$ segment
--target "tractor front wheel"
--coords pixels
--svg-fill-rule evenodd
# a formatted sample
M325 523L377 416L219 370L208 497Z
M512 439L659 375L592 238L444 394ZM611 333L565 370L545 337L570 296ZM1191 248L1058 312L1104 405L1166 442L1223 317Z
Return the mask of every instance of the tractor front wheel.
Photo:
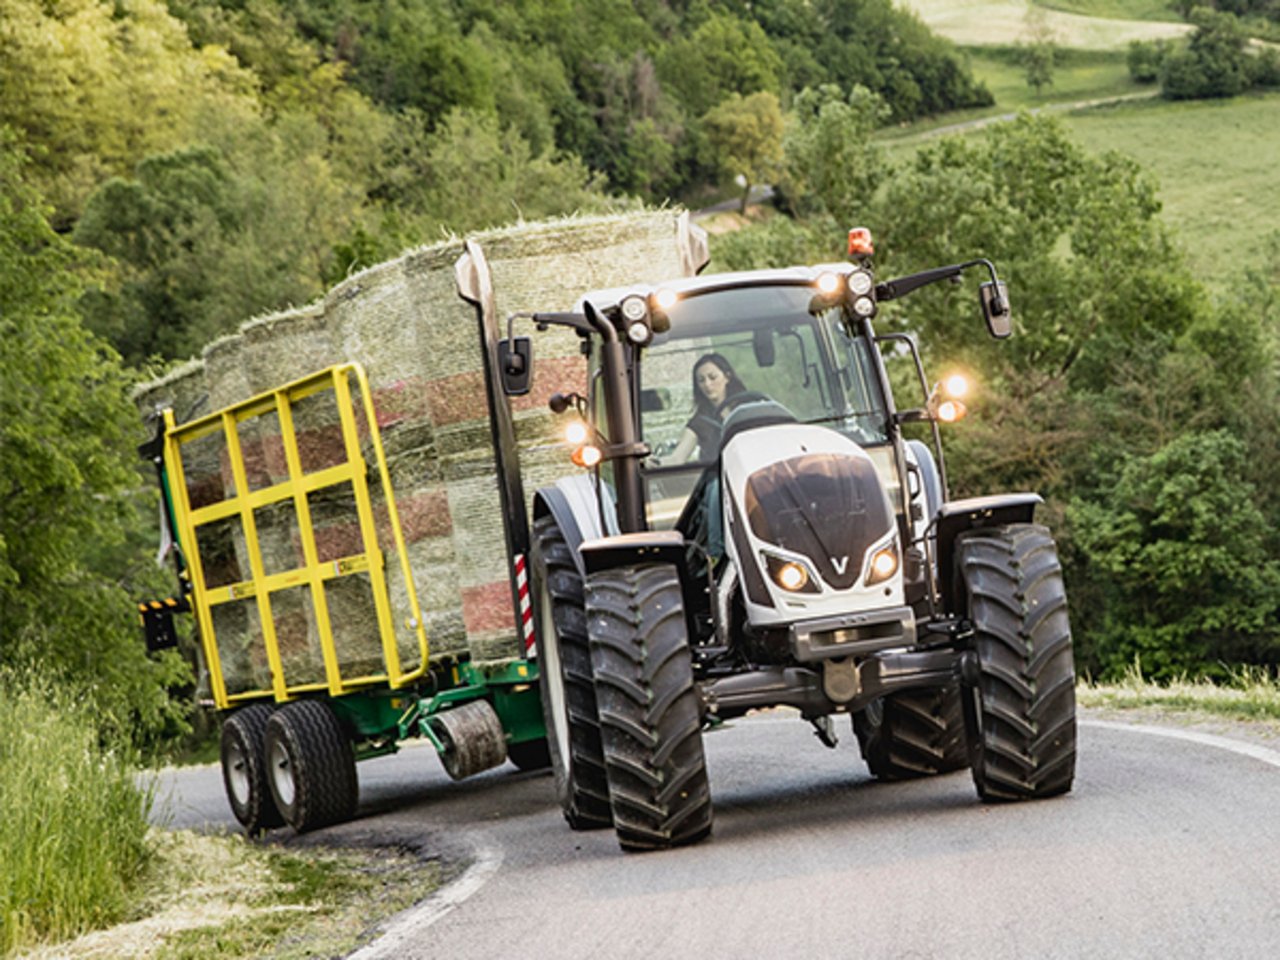
M1070 791L1073 782L1076 750L1076 704L1072 644L1061 567L1053 538L1043 526L1016 524L962 533L957 544L958 593L967 599L967 615L973 630L973 647L963 671L967 689L965 716L973 778L979 795L985 802L1047 798Z
M615 829L622 849L632 851L654 850L697 842L711 833L712 806L701 731L701 705L694 682L680 582L675 567L669 564L644 564L590 574L586 584L586 609L602 741Z

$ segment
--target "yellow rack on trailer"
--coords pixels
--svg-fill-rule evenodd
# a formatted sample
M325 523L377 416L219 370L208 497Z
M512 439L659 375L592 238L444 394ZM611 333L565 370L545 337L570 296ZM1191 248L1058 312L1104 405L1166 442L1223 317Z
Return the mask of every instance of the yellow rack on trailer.
M199 627L214 700L219 708L270 696L279 703L322 690L333 698L377 683L400 689L425 675L429 650L366 373L358 363L331 367L185 424L175 424L172 410L164 411L164 458L177 534L187 560L192 589L192 603ZM344 677L335 644L325 582L357 574L369 575L385 670L381 673ZM271 681L271 687L228 692L214 623L216 606L255 599ZM283 663L272 608L273 594L300 586L309 587L312 614L323 657L325 682L291 682ZM408 627L416 635L419 662L406 669L401 660L385 570L385 557L379 545L365 458L361 448L353 383L360 399L411 613ZM347 484L353 493L363 551L331 560L320 560L308 495ZM339 462L311 472L304 470L293 414L298 402L326 391L333 391L344 457ZM231 518L239 518L251 577L210 589L200 551L200 530ZM194 508L183 465L184 447L212 435L221 435L230 479L221 499ZM241 440L242 424L269 416L276 417L288 478L251 490ZM293 503L303 562L298 567L267 574L255 512L282 503Z

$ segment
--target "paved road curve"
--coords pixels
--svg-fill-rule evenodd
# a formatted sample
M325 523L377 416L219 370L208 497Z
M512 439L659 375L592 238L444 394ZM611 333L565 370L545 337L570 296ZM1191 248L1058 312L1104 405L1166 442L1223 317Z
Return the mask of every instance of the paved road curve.
M824 749L798 719L751 718L706 738L717 819L713 838L700 846L658 854L623 855L610 832L572 833L559 817L548 776L501 769L463 783L450 784L430 752L415 748L361 765L361 820L325 832L330 837L411 834L473 864L449 889L393 923L389 934L358 957L435 958L801 957L806 958L1253 957L1280 956L1280 754L1262 749L1251 756L1119 725L1083 725L1076 791L1063 799L995 808L978 803L967 773L897 785L870 781L850 733L835 751ZM169 809L177 825L232 826L215 768L178 773Z

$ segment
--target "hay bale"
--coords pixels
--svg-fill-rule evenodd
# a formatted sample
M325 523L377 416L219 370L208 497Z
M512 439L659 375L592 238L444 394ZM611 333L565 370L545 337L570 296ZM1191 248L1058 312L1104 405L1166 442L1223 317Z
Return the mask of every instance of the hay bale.
M363 271L337 285L318 304L249 321L237 333L213 342L183 375L146 385L136 395L141 408L169 394L188 400L201 385L209 396L209 410L222 408L334 364L358 361L366 371L419 603L434 657L465 653L477 660L503 660L522 653L514 616L483 368L482 339L474 308L458 296L453 270L464 243L450 239ZM587 290L687 275L705 258L705 248L682 214L659 212L567 219L484 232L476 237L489 263L499 313L569 310ZM511 402L527 496L572 470L545 401L557 390L586 391L586 367L576 335L559 329L535 338L535 391ZM381 647L368 575L332 579L324 585L341 666L346 676L382 672ZM237 602L216 608L215 625L229 690L270 688L255 604ZM309 590L293 588L271 605L289 683L324 678ZM319 557L326 561L363 552L349 486L315 492L307 498ZM294 420L303 471L312 472L345 459L334 398L326 392L296 405ZM389 522L389 508L373 470L369 475L399 649L408 670L417 660L408 596ZM273 414L245 423L239 432L249 489L260 489L288 477L278 419ZM302 564L301 534L292 502L256 511L264 563L273 573ZM225 447L216 436L186 457L188 485L203 485L202 503L234 493ZM211 531L205 574L247 579L250 572L241 532ZM371 468L374 460L363 407L357 410L362 454Z

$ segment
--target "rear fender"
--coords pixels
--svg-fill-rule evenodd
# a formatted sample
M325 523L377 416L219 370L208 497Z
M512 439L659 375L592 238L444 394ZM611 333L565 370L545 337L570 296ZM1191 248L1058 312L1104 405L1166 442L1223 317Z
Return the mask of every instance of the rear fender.
M936 536L937 540L939 585L942 594L944 609L951 613L959 613L959 599L955 594L953 573L955 542L959 534L972 529L996 527L1014 523L1028 523L1033 521L1035 507L1044 501L1039 494L1027 492L971 498L944 503L938 511Z

